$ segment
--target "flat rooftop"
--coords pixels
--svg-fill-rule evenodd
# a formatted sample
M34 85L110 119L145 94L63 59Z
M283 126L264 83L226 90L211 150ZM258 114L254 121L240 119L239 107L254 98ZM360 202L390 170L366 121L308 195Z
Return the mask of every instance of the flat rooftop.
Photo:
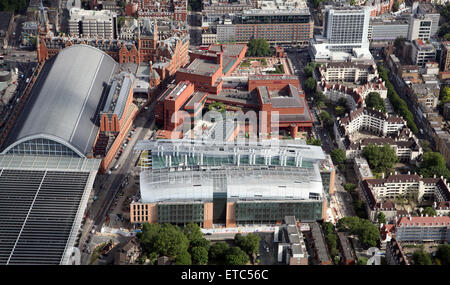
M211 75L215 73L219 68L219 64L216 63L208 60L202 59L197 58L186 68L188 71L196 73L211 74Z

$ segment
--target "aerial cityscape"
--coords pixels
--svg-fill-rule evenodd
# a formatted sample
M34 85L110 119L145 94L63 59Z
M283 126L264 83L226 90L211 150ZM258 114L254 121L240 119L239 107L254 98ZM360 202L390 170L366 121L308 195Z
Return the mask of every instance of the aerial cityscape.
M27 0L0 0L0 265L338 265L450 265L450 0ZM234 279L268 279L265 271L234 272ZM191 270L180 279L203 279ZM214 280L214 272L204 278Z

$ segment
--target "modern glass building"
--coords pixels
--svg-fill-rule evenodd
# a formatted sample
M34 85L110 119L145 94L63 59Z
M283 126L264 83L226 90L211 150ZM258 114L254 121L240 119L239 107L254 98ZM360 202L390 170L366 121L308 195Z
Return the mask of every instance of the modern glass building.
M177 140L158 140L156 141L141 141L136 145L135 150L144 152L141 162L142 170L140 180L140 188L141 199L132 203L130 209L131 221L135 223L150 222L167 222L184 225L192 220L207 228L215 224L225 225L229 227L247 224L274 224L282 221L286 215L294 215L305 221L313 221L322 219L327 203L320 172L320 162L326 158L320 147L307 145L296 141L280 141L278 146L274 146L267 142L259 142L252 145L229 142Z

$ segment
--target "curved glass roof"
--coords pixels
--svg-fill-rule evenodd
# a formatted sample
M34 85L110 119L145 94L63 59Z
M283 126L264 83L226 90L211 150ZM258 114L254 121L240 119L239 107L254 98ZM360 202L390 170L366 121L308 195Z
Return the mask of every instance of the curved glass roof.
M93 47L85 45L74 45L63 50L46 62L37 79L31 92L31 97L27 102L16 123L4 144L2 152L5 153L20 141L22 142L32 138L48 138L71 148L78 154L84 155L91 152L98 130L97 120L102 98L112 77L118 70L118 65L115 60L105 53Z

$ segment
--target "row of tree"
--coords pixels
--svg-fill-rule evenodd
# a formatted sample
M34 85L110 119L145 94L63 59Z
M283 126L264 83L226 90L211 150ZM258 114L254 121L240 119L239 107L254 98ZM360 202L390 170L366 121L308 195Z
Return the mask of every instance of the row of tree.
M331 258L334 262L336 265L339 261L339 251L337 245L337 234L335 233L335 229L333 224L329 222L323 222L322 227L327 245Z
M189 222L182 231L179 227L169 224L151 224L147 223L143 225L142 232L137 235L143 250L143 257L150 259L151 264L155 264L158 257L163 256L167 256L177 265L202 265L211 264L234 265L245 265L250 261L249 256L257 254L259 249L260 237L254 234L249 234L245 236L238 234L235 237L235 246L233 247L224 242L220 242L216 243L211 246L209 241L204 238L199 226L195 223Z
M378 65L378 71L380 76L383 80L388 91L387 95L396 112L402 116L407 123L407 125L413 133L417 134L418 129L414 121L414 118L405 101L402 99L400 97L395 90L394 87L389 80L388 75L388 70L381 65Z

